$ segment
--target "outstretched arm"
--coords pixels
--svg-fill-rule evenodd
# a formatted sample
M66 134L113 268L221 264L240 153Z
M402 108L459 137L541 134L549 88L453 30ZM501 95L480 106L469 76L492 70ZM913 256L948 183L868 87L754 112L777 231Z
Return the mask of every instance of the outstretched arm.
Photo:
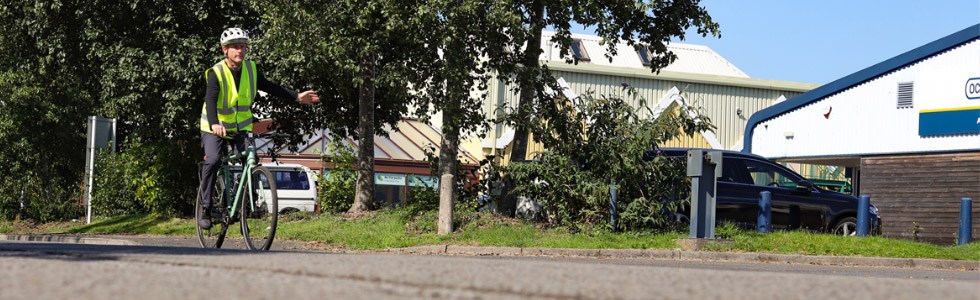
M297 94L297 93L283 87L266 79L260 71L257 79L258 89L271 94L274 96L286 99L293 99L301 104L314 104L319 102L319 97L314 90L306 91Z

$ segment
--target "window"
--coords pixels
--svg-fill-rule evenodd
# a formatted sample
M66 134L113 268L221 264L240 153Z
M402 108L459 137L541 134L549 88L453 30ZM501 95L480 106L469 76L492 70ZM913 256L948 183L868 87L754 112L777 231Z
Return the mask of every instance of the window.
M646 45L639 45L638 43L637 48L637 53L644 67L645 66L651 66L652 64L652 60L653 56L651 52L649 50Z
M276 186L277 190L309 190L310 186L307 174L303 171L272 171L272 172L276 178ZM241 170L233 170L235 185L241 177ZM264 175L259 178L261 182L261 187L268 187L269 185L268 180Z
M300 171L274 171L276 179L276 186L278 190L310 190L310 185L306 172Z
M794 188L798 185L794 179L796 177L788 174L787 172L772 165L752 160L743 160L744 163L752 179L752 184L759 186L772 186L786 188Z
M913 108L913 82L902 82L898 83L897 94L897 109L908 108Z
M587 62L591 60L587 52L583 42L581 39L574 39L571 45L571 49L573 53L574 58L578 61L583 61Z
M751 177L747 174L745 165L743 164L741 159L729 158L724 158L722 169L722 176L718 178L718 181L723 182L728 182L746 184L753 184Z

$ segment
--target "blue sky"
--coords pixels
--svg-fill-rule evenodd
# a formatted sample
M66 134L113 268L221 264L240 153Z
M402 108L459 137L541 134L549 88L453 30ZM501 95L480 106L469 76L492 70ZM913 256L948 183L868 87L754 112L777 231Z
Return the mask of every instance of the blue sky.
M980 0L924 0L916 1L850 0L797 1L791 0L703 0L701 5L705 7L715 22L720 24L721 38L703 38L692 31L682 43L706 45L727 59L751 77L755 78L825 84L963 29L980 22ZM595 32L579 31L590 35Z

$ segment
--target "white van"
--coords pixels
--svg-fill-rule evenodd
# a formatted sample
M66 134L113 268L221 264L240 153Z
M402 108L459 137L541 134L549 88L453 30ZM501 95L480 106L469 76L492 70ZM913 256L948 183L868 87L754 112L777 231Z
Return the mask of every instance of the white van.
M278 208L280 212L284 212L294 210L310 212L315 211L317 195L314 173L307 167L297 164L273 163L263 163L262 166L266 167L272 174L275 178L278 195ZM236 178L240 172L240 168L235 168Z

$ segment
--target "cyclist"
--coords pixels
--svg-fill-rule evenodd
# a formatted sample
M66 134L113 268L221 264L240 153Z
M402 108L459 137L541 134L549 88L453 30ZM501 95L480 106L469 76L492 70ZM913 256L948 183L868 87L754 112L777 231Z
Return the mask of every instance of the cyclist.
M205 161L201 172L202 200L203 212L197 221L200 227L207 229L211 227L210 219L211 197L204 195L212 195L216 173L220 167L220 160L225 154L225 143L233 139L236 151L244 151L247 147L245 138L233 133L251 131L253 120L251 105L257 98L257 90L261 90L274 96L289 99L294 99L301 104L314 104L319 102L319 96L313 90L297 93L267 80L258 70L255 62L245 59L250 40L246 32L239 28L228 28L220 35L220 43L224 55L224 59L205 71L207 86L200 124L202 147L205 153Z

